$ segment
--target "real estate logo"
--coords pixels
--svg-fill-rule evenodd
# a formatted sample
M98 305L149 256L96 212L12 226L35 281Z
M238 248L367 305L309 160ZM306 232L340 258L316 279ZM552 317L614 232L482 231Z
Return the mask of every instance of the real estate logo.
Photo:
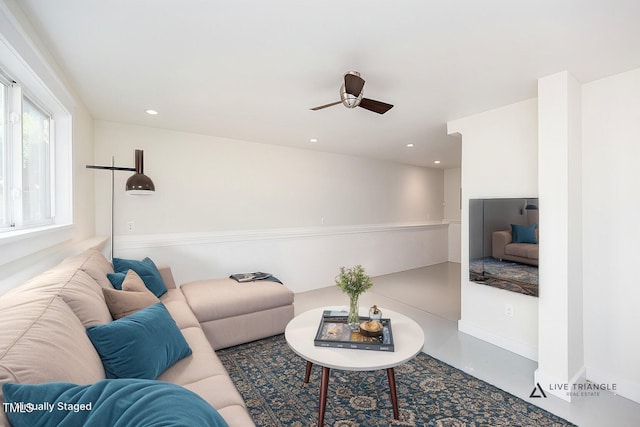
M536 385L533 389L529 397L532 398L545 398L547 397L544 391L538 382ZM539 394L537 393L538 391L539 393Z
M583 383L576 383L572 384L566 383L550 383L547 388L547 391L557 395L566 394L566 396L575 397L599 397L602 391L610 392L616 395L617 389L617 384L613 383L593 383L588 381ZM545 392L539 383L536 384L529 397L532 398L545 398L547 397Z

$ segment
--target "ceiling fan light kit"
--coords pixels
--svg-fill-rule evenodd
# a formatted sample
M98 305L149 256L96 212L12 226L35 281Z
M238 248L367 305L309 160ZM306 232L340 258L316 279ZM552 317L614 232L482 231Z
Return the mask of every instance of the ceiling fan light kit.
M360 76L360 73L355 71L348 71L344 76L344 82L341 86L340 91L340 96L341 100L336 102L312 108L310 109L315 111L342 103L346 107L351 109L359 106L368 110L381 114L385 113L393 107L394 105L362 97L364 96L363 88L366 81Z
M360 96L356 96L347 92L346 93L346 88L343 83L340 90L341 101L344 106L348 108L354 108L360 105L363 98L363 92L360 92Z

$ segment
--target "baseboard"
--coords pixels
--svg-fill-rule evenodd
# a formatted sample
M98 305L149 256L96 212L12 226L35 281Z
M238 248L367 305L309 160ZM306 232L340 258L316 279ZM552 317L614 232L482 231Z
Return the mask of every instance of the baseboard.
M538 349L514 340L493 333L465 322L462 320L458 320L458 330L462 332L507 350L531 360L536 361L538 360Z
M640 383L634 382L621 378L599 369L591 367L586 367L586 379L590 382L602 385L604 389L607 387L613 394L621 396L640 404Z
M586 370L584 366L568 382L563 379L547 374L538 369L534 372L535 386L542 388L543 392L553 395L567 402L571 402L573 397L577 397L580 393L580 389L575 386L577 385L584 384L586 380L585 375Z
M539 369L535 371L535 376L536 386L540 386L544 391L559 398L571 403L573 397L579 397L588 396L588 393L609 393L626 398L640 404L640 384L616 376L598 369L590 367L583 367L571 380L567 382L562 379L544 373Z

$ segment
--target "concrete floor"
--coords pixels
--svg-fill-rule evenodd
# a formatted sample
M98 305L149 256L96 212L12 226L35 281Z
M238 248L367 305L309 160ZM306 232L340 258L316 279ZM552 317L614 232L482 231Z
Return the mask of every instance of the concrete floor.
M602 392L596 397L576 398L570 403L550 395L546 398L529 398L534 385L534 373L538 363L458 331L456 322L460 317L460 263L445 263L436 265L373 278L374 286L360 297L360 305L366 307L376 304L384 311L385 307L413 318L423 329L425 336L424 351L428 354L510 393L583 427L640 427L640 404L607 392ZM344 305L348 310L348 297L336 286L328 283L328 287L296 294L294 303L296 315L311 308L332 305Z

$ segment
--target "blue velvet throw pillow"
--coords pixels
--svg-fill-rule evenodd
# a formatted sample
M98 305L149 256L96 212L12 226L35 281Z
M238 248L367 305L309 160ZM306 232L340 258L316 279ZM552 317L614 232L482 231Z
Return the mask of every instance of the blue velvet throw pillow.
M126 274L130 268L138 274L145 284L148 289L158 298L167 292L167 288L156 266L150 258L146 257L141 261L116 258L113 258L113 264L115 273L122 273ZM119 289L114 283L114 288ZM112 284L115 282L110 278ZM123 283L120 280L120 285Z
M191 350L177 325L163 304L157 303L112 322L87 328L87 333L102 361L107 378L131 378L154 379L179 360L192 354Z
M175 384L160 381L133 379L107 379L88 385L78 385L60 382L37 384L26 384L4 383L2 389L4 396L4 408L12 427L46 427L50 426L67 427L87 426L98 427L129 426L164 426L227 427L227 424L218 412L197 394Z
M512 243L527 243L538 244L535 232L536 228L536 223L529 226L525 226L513 224L511 224L512 234Z
M122 290L122 285L126 276L126 273L107 273L107 277L115 289L120 290Z

